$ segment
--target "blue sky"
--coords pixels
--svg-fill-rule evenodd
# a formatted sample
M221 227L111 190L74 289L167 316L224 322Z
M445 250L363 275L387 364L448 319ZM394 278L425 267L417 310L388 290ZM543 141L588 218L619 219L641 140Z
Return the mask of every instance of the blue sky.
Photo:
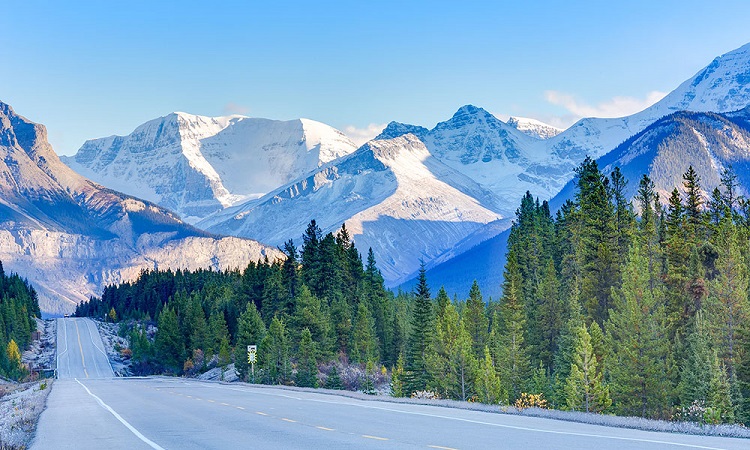
M608 2L458 1L398 2L188 1L70 2L26 0L6 3L0 15L0 100L10 104L21 114L48 126L50 140L59 154L73 154L86 139L129 132L143 122L178 110L207 116L234 113L278 119L305 117L328 123L361 139L391 120L430 126L447 119L462 105L472 103L501 116L520 115L567 127L580 116L616 116L632 113L650 104L709 63L713 58L750 42L750 1L648 1Z

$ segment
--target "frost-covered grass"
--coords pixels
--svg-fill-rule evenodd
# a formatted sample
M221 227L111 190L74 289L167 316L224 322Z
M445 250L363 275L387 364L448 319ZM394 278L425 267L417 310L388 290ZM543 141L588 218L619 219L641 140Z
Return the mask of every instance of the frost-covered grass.
M33 436L40 415L44 409L47 397L53 380L49 379L25 384L0 384L0 449L22 449L27 448Z
M434 406L466 410L544 418L596 425L650 431L739 438L750 438L750 429L739 425L704 425L692 422L677 422L647 419L636 417L627 417L580 412L537 408L519 409L511 406L493 405L478 403L439 399L435 400L406 398L397 398L386 395L370 395L360 392L320 389L303 388L291 386L265 385L251 385L257 387L279 388L293 391L310 392L329 394L367 401L378 401L402 404L414 404Z
M119 328L118 324L93 320L96 324L103 342L108 357L116 376L128 376L132 375L130 358L126 356L127 352L123 353L123 349L128 349L129 343L127 339L118 335Z

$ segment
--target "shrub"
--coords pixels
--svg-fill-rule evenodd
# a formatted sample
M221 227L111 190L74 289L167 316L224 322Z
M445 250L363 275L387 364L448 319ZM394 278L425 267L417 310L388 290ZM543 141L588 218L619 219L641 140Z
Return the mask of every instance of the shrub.
M513 405L518 409L521 410L534 407L544 409L548 409L548 402L544 398L543 394L530 394L523 392Z

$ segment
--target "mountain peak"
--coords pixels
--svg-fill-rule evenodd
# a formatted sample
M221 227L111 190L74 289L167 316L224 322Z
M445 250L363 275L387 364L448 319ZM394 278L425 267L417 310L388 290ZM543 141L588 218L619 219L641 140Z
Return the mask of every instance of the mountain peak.
M420 126L391 121L386 127L375 139L376 140L392 139L408 134L412 134L422 140L429 132L427 128Z
M453 118L460 117L466 115L475 115L490 116L494 118L495 116L490 113L482 108L469 104L463 106L459 108L453 116Z

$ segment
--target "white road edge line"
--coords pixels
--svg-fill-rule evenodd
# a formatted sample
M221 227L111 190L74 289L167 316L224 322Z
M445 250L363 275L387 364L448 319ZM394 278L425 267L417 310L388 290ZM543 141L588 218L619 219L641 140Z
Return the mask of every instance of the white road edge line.
M612 436L597 434L550 430L535 428L501 424L463 418L411 411L406 411L398 409L344 402L329 401L320 399L295 397L283 394L259 392L252 388L240 389L218 385L216 388L233 390L243 392L251 392L257 394L290 398L298 400L351 406L369 409L373 409L412 415L438 418L503 428L542 433L607 439L634 442L652 443L691 448L695 448L707 450L724 450L723 448L706 446L655 439L637 438L633 438L618 436Z
M87 392L91 396L105 409L110 412L113 416L125 426L137 437L152 448L156 450L165 450L165 449L147 438L136 429L123 418L109 406L105 403L97 396L92 393L87 387L76 378L75 377L75 381L83 387Z
M62 321L63 325L63 333L62 333L65 337L65 350L57 353L56 360L56 366L57 370L58 378L60 377L60 363L59 365L60 357L68 351L67 338L66 327L64 319L57 319L57 325L59 325ZM56 351L59 346L59 326L57 326L56 333Z
M108 356L106 352L97 346L95 342L92 334L90 329L91 321L90 319L84 319L86 322L88 331L91 339L92 345L104 355L110 367L111 373L112 371L112 375L114 378L114 371ZM101 336L99 333L97 328L97 334L99 334L101 340Z

